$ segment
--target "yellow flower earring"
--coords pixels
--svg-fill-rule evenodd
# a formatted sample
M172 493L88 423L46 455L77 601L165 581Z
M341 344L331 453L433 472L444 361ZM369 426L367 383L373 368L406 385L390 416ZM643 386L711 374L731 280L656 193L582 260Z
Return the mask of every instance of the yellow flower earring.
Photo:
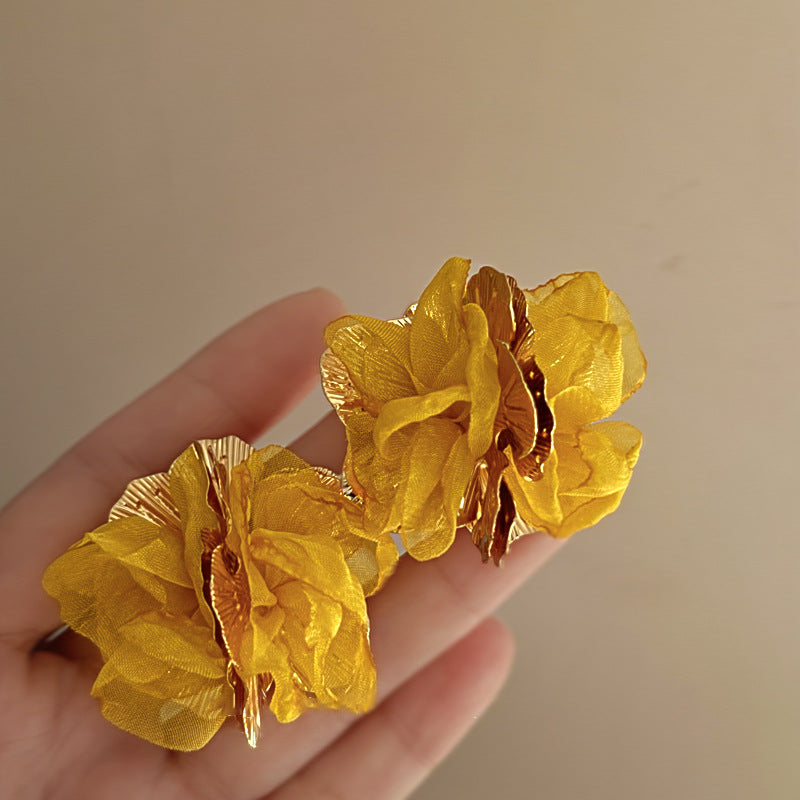
M594 273L568 274L532 291L522 292L512 278L486 266L468 281L469 261L449 259L404 318L388 322L360 316L347 316L330 324L326 334L329 350L323 358L323 388L347 429L348 446L344 474L365 505L365 526L372 535L384 530L398 530L409 553L420 560L439 556L451 545L458 525L468 526L483 556L498 563L516 537L537 529L562 538L599 520L618 505L638 456L642 437L634 427L621 422L593 423L611 414L643 382L646 364L625 307Z
M251 746L258 742L262 707L268 707L282 723L290 721L316 705L365 712L374 702L375 670L369 645L365 596L377 591L394 568L397 552L389 536L365 539L360 523L361 507L342 494L337 476L310 466L282 447L255 450L234 437L195 442L173 464L168 472L133 481L111 512L108 523L87 534L46 570L43 587L60 602L63 621L97 645L105 663L92 689L106 718L121 728L169 749L192 750L203 746L229 715L237 717Z

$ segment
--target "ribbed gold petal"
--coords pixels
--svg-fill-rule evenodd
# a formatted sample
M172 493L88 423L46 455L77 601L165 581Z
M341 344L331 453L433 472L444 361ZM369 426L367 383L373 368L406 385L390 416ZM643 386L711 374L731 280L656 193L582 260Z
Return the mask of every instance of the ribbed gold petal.
M512 290L507 276L490 267L482 267L477 274L470 278L466 285L465 296L465 301L478 304L487 317L490 337L494 340L509 345L514 342L516 330L514 310L512 299Z
M498 412L495 419L495 433L498 446L502 449L510 443L516 453L522 458L530 453L537 441L537 415L533 397L525 382L524 377L517 362L505 344L501 344L497 349L498 363L498 371L501 389L501 394Z
M228 657L241 672L242 670L241 654L242 643L250 612L250 599L246 574L243 569L239 569L238 560L230 561L235 558L232 553L225 554L225 544L219 544L213 552L211 559L210 592L213 609L221 631Z
M253 447L235 436L229 436L219 439L205 439L196 441L192 447L203 465L208 476L209 482L207 501L210 507L224 519L229 518L228 501L227 496L231 470L248 459L253 451Z
M485 460L486 470L480 474L482 492L476 521L470 526L473 541L480 551L483 561L492 560L498 565L506 551L510 527L516 514L512 497L503 480L503 472L509 463L506 455L495 448L488 452Z
M239 719L250 747L255 748L258 743L261 732L261 710L269 701L274 684L269 675L255 675L244 681L245 697Z
M216 439L198 439L194 446L203 454L204 463L211 465L220 464L229 470L246 460L253 453L254 449L250 444L233 435Z
M128 486L122 496L110 510L108 520L112 521L132 516L139 516L158 525L162 525L172 530L180 531L180 522L178 512L170 492L169 479L167 473L159 473L134 480Z
M322 354L320 365L323 390L334 409L340 413L358 405L361 397L354 387L348 371L341 359L329 349Z

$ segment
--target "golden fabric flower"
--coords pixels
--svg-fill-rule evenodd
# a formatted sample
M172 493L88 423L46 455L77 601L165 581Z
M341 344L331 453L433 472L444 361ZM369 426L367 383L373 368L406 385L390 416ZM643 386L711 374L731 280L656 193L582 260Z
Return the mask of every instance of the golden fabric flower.
M121 728L169 749L192 750L203 746L229 715L236 714L252 746L259 739L261 706L266 704L281 722L288 722L313 705L367 711L375 696L375 670L369 645L365 595L376 591L392 571L398 554L389 536L366 539L361 526L361 507L341 493L339 479L277 446L255 450L234 437L193 443L166 472L133 481L111 512L108 523L86 535L48 568L43 579L45 590L60 602L63 621L98 645L105 663L92 689L108 719Z
M469 261L450 258L403 319L383 321L357 315L332 322L325 333L329 349L322 358L323 388L347 428L346 478L365 505L365 527L373 536L384 530L399 531L409 552L419 560L439 556L451 545L458 525L467 525L483 556L498 563L512 541L536 528L562 538L597 521L616 507L629 480L641 442L639 431L621 422L590 424L609 415L642 383L645 363L626 309L593 272L563 276L531 292L522 292L513 279L486 266L468 281Z

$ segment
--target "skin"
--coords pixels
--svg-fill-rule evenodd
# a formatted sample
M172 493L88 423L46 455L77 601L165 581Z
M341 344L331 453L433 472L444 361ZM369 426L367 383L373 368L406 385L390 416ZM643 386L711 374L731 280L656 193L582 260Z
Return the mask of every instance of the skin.
M40 582L43 569L86 531L98 526L131 479L163 470L192 440L232 434L252 442L287 411L317 382L324 324L344 312L339 300L325 290L313 290L268 305L218 338L163 381L87 435L0 512L0 744L0 773L9 798L158 798L162 800L221 798L227 800L366 797L381 800L408 797L468 730L494 698L509 670L513 649L510 633L491 613L558 548L559 543L543 535L532 535L517 543L501 569L483 563L467 535L460 534L451 550L435 561L421 563L404 556L384 590L370 600L372 641L379 677L379 700L374 711L363 717L328 711L311 712L287 726L266 715L259 748L253 752L234 723L228 722L206 748L193 754L174 754L124 733L105 721L89 691L98 669L97 654L86 640L68 633L46 650L39 646L43 638L60 625L57 604L43 592ZM330 415L292 445L298 455L313 463L339 470L345 449L340 422Z

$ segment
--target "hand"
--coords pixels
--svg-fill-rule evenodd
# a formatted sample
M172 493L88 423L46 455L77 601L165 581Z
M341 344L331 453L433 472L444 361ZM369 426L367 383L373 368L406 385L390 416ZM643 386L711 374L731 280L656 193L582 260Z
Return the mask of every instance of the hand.
M509 668L513 646L507 629L490 615L497 606L558 547L558 543L546 536L533 535L518 542L501 570L482 563L468 536L461 535L446 556L423 564L403 556L395 575L369 605L379 684L377 707L365 717L330 711L311 711L287 726L265 714L260 747L253 752L233 722L228 722L203 751L186 754L171 753L132 736L106 723L89 691L98 669L98 655L88 641L68 632L50 651L36 646L60 624L57 606L40 588L43 569L81 535L99 525L130 479L164 470L191 441L234 433L251 442L292 406L317 379L322 325L342 312L339 302L325 291L317 290L288 298L261 310L213 342L170 376L84 438L0 512L0 775L10 798L209 798L290 800L337 797L377 800L407 797L464 734L494 697ZM342 425L331 415L298 440L292 448L309 462L340 470L344 449Z

